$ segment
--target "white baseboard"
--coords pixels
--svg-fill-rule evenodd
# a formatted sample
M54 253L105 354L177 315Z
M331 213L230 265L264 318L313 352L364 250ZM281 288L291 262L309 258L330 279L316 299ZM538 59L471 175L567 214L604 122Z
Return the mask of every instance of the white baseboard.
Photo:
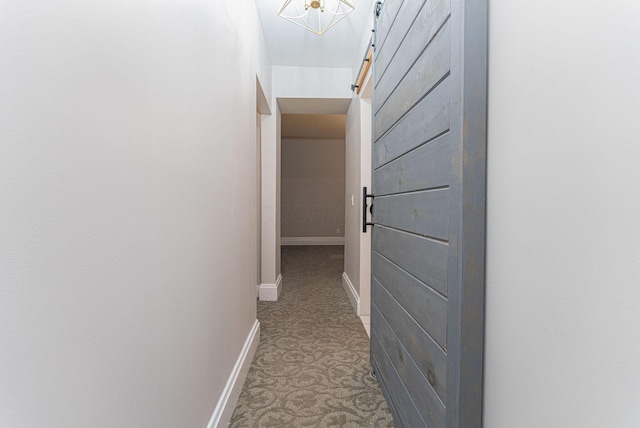
M228 427L252 361L260 339L260 325L257 319L254 324L248 336L230 375L226 385L209 422L206 428L219 428Z
M369 315L363 316L365 315L361 315L360 318L363 325L367 334L369 337L371 336L370 331L370 317Z
M260 284L259 293L259 300L264 301L277 301L281 292L282 286L282 275L279 275L277 279L275 284Z
M356 314L356 315L360 315L360 300L359 296L347 274L343 271L342 278L342 284Z
M281 237L281 245L345 245L345 237Z

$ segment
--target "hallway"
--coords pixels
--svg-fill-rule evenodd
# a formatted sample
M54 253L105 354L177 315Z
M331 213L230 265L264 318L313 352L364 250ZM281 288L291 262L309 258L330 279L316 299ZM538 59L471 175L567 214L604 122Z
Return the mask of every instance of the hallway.
M320 37L276 15L284 0L190 1L84 1L8 0L0 2L0 356L0 428L227 428L235 408L234 426L389 426L391 422L370 369L368 339L355 313L371 315L372 339L380 326L379 296L387 308L401 310L369 273L395 274L411 293L426 283L431 300L404 295L421 325L405 316L395 325L400 351L386 355L411 364L409 345L433 344L441 372L430 370L427 353L404 379L445 401L449 417L436 428L640 427L640 197L640 2L389 0L374 26L375 0L354 0L355 11ZM326 235L282 235L282 116L290 114L336 114L345 116L345 224L332 226ZM446 371L451 355L469 349L451 345L455 336L483 347L482 361L464 366L483 380L474 387L476 423L455 423L452 413L463 408L447 398L461 392L458 371ZM459 324L481 327L451 313L481 294L461 294L459 284L481 271L459 266L458 260L484 265L483 336L463 334ZM474 185L486 186L486 219L479 229L446 211L471 208L458 199ZM282 238L344 238L344 273L339 248L283 247L284 271L280 259ZM364 188L375 194L377 232L362 233ZM486 163L472 150L452 162L449 149L486 139ZM464 78L489 87L485 99L466 104ZM476 28L488 27L482 38L465 31L460 19L479 16L476 8L488 11ZM485 239L484 257L464 251L464 243ZM402 260L422 270L420 276L393 267ZM411 28L438 32L431 38L410 37ZM357 85L365 61L373 76ZM487 73L475 73L461 62L464 58ZM458 179L457 186L421 176ZM487 127L473 135L464 133L468 125ZM468 114L486 109L486 122ZM395 253L383 260L379 243ZM435 220L428 231L416 217ZM431 12L443 13L438 23L427 20ZM402 118L424 118L410 128ZM372 42L377 48L371 59L365 57Z
M284 284L280 299L275 302L258 302L258 318L261 324L261 339L230 425L235 428L248 427L393 427L392 418L376 381L370 377L369 340L359 318L355 315L341 284L341 275L343 267L343 246L282 246L282 269Z

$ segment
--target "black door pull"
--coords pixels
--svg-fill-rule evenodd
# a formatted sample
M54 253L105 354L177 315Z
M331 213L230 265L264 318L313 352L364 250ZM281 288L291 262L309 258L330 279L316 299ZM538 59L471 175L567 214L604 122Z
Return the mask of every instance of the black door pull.
M362 210L363 222L363 233L367 233L367 226L374 226L374 223L372 221L370 222L367 221L367 216L368 198L371 198L371 205L369 211L371 215L371 219L373 220L373 203L375 196L372 192L370 195L367 191L367 187L363 187L363 201L362 206L363 212Z

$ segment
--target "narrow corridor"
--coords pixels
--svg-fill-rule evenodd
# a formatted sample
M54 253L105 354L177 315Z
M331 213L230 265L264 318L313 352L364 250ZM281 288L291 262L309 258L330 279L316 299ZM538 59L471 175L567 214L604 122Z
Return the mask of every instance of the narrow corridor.
M231 427L394 427L392 418L376 380L369 375L371 368L369 361L369 340L360 320L355 314L341 285L341 275L343 268L343 246L283 246L282 253L283 292L278 302L258 302L258 318L261 324L261 340L232 419Z

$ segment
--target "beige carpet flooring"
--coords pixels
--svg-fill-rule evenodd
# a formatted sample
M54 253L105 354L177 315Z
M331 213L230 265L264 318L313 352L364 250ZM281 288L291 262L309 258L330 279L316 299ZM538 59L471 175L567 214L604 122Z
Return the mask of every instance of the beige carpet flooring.
M368 337L359 319L356 315L341 284L341 276L343 269L343 246L283 246L282 251L283 290L278 302L258 302L258 318L261 324L261 339L232 419L230 426L235 428L254 427L394 427L391 415L376 380L370 376L369 349Z

